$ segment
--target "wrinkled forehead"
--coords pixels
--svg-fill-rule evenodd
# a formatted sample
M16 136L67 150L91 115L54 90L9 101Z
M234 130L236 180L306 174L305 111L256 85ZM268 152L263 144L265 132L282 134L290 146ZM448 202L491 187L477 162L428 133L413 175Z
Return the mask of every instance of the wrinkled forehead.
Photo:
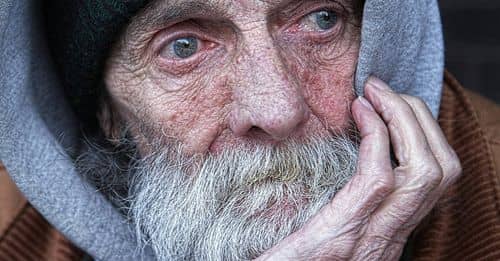
M243 19L253 15L258 14L269 17L279 13L283 13L292 12L302 4L306 2L329 3L337 5L347 11L354 12L360 5L363 0L175 0L171 1L163 0L155 0L150 3L138 17L137 27L152 26L164 26L179 20L187 18L205 18L221 20L227 19L232 20L239 18Z

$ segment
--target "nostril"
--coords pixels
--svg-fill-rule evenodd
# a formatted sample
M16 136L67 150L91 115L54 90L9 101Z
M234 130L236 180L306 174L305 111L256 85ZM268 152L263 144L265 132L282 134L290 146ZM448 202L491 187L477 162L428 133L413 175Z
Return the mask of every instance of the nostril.
M253 126L247 131L251 133L256 132L260 132L264 131L260 128L256 126Z
M263 142L268 143L273 143L282 140L282 139L274 137L274 135L263 129L258 126L253 126L246 132L245 137L249 138L255 141Z
M247 135L247 136L251 136L260 137L264 135L269 135L266 131L261 128L257 126L253 126L248 130Z

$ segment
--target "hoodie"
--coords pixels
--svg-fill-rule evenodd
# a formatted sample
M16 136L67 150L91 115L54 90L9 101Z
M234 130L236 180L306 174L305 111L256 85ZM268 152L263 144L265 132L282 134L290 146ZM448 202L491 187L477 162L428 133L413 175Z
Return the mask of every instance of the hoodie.
M75 168L74 159L83 139L79 120L74 113L66 96L63 92L64 78L56 69L55 62L49 51L42 1L30 0L3 0L0 4L0 78L0 157L15 183L34 207L57 229L75 244L98 260L154 260L150 249L138 250L134 232L123 216L91 185L84 180ZM366 0L363 11L361 45L355 80L355 91L362 96L364 83L369 75L375 75L388 83L395 91L419 97L425 101L437 118L442 88L443 68L443 44L439 12L436 0Z

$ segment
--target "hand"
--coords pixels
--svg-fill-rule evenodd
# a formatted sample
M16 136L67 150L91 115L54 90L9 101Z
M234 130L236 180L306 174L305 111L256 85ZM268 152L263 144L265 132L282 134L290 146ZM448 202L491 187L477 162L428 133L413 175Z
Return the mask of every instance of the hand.
M444 135L425 104L417 98L395 93L381 80L371 77L364 91L367 99L360 97L352 103L352 113L361 135L361 141L356 174L346 186L302 228L265 253L257 260L398 260L409 235L429 212L446 189L457 180L461 172L460 163L455 153L446 140ZM390 159L390 144L391 142L399 165L393 169Z

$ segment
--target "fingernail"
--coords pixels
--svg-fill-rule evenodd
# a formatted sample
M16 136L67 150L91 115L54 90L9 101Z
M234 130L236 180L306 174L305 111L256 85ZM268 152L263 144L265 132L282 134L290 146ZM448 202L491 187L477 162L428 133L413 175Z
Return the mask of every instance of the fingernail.
M370 85L376 88L377 89L386 91L390 91L391 90L389 86L384 82L376 77L372 76L370 76L367 81L367 85Z
M363 97L362 96L358 96L358 99L363 106L364 107L369 110L372 111L374 111L374 109L372 105L370 104L368 100L367 100Z

